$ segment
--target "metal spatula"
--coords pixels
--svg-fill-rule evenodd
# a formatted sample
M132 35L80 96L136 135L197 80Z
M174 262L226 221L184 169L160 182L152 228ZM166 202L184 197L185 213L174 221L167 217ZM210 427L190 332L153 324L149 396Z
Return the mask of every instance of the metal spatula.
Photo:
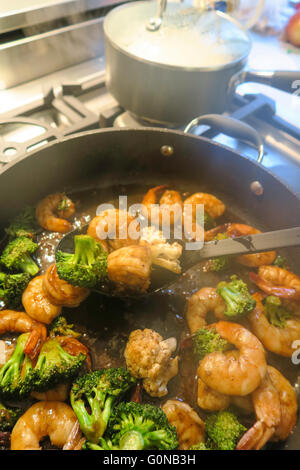
M241 237L231 239L217 240L205 243L202 249L198 250L183 250L183 254L181 260L182 274L195 265L204 259L210 259L222 256L232 256L257 253L282 248L300 246L300 227L286 229ZM160 292L167 289L169 285L180 276L160 268L154 270L154 275L147 293L142 295L147 295ZM57 246L56 250L70 252L74 252L74 236L81 234L86 233L87 225L79 229L75 230L68 233L62 238ZM103 283L92 290L105 295L120 297L133 297L133 295L120 294L110 283Z

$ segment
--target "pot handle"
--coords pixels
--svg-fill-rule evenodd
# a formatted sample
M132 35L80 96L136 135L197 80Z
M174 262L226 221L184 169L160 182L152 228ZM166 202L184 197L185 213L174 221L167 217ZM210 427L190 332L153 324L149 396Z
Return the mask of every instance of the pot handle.
M231 137L243 140L249 143L254 144L258 151L258 156L257 160L260 164L262 162L264 154L264 149L263 142L260 136L256 130L247 124L243 122L233 118L226 116L215 114L206 115L200 116L194 119L185 127L184 132L188 133L195 127L201 125L207 125L220 132L226 134Z
M230 94L234 92L238 85L248 82L253 82L268 85L289 93L295 93L296 89L300 86L300 71L263 71L247 70L238 73L233 76L229 84L229 90L228 90Z

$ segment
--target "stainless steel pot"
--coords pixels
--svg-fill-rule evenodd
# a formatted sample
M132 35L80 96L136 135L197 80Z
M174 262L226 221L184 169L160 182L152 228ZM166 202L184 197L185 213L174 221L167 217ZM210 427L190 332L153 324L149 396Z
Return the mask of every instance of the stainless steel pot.
M243 72L251 49L251 40L247 32L233 19L222 13L204 13L188 10L181 4L169 3L160 29L150 32L147 28L148 19L155 17L156 3L146 1L123 5L111 11L105 19L104 28L106 45L107 87L122 107L143 119L168 125L182 125L197 116L209 113L221 113L225 110L229 91L233 89L236 84L246 80L268 83L286 91L292 91L292 82L300 78L299 72ZM225 27L231 29L230 43L232 48L231 60L215 61L213 55L207 55L206 45L199 51L199 42L192 41L191 31L198 31L202 24L202 29L214 26L216 35L219 28ZM178 38L178 42L170 40L165 49L165 40L173 34L172 38ZM204 15L214 15L216 23L212 23L211 18ZM209 64L202 63L206 56ZM181 40L182 50L177 47ZM220 47L225 46L221 35L222 42ZM207 29L206 33L211 35L211 31ZM236 50L236 43L241 47ZM218 47L211 50L218 51Z

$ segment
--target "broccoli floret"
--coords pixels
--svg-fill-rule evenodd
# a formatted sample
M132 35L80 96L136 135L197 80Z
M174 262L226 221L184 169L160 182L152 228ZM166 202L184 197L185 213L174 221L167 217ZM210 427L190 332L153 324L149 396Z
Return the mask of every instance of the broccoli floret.
M97 443L105 432L112 409L116 401L120 399L132 386L136 384L136 380L125 368L111 368L94 371L79 378L73 383L71 391L71 404L79 422L82 431L90 442Z
M38 391L42 392L53 388L56 384L68 382L74 379L74 378L79 372L86 358L86 354L80 353L75 356L71 355L67 352L66 352L55 338L49 338L43 345L41 349L35 366L33 372L34 391Z
M36 219L35 210L33 207L28 206L12 220L9 226L4 230L9 237L11 239L23 237L33 238L37 231L37 223Z
M178 441L175 427L170 425L165 414L161 408L148 404L144 405L133 402L126 403L122 402L114 408L105 436L99 442L101 449L137 450L144 450L148 449L159 450L171 450L178 448Z
M19 408L11 408L7 407L2 403L0 403L0 432L2 432L11 431L17 421L21 415L23 411Z
M61 336L71 336L76 338L81 336L81 334L77 332L73 329L74 324L68 324L66 319L63 315L59 315L59 316L55 318L49 326L48 329L48 333L50 337Z
M222 338L217 332L215 328L210 329L206 328L201 328L196 331L192 337L193 349L194 353L199 360L203 359L206 355L216 351L222 352L227 350L232 349L232 345L226 340Z
M189 450L211 450L213 449L209 447L207 443L201 442L195 445L191 446Z
M214 219L206 212L204 212L204 216L203 217L198 214L196 214L196 222L201 226L203 226L204 230L207 231L212 229L216 227L216 223Z
M29 274L25 273L15 274L7 274L0 271L0 299L4 302L6 307L12 309L17 308L21 304L21 300L22 294L29 282L31 278Z
M34 253L37 249L38 245L29 238L25 237L19 237L8 243L5 248L0 259L1 263L10 271L21 271L29 274L34 277L39 271L39 268L33 260L30 255Z
M204 271L206 272L210 271L211 272L219 272L223 271L229 267L229 262L230 258L226 256L222 256L217 258L211 259L206 262L204 267Z
M28 395L32 389L32 363L28 356L25 355L24 350L30 333L27 333L20 335L17 341L15 349L12 355L6 363L2 367L0 370L0 395L6 398L22 398Z
M228 268L229 266L230 261L230 257L228 256L223 256L212 259L208 260L208 261L205 265L205 271L219 272L224 270ZM227 235L223 233L218 233L214 238L214 240L221 240L229 238Z
M269 296L264 299L263 303L267 317L270 323L276 327L281 328L285 328L287 320L291 319L291 314L286 308L282 306L282 302L278 297L274 296Z
M222 297L225 302L227 307L224 313L225 316L229 318L237 318L249 314L254 308L256 304L247 287L246 283L239 279L235 276L231 276L231 282L220 282L217 287L216 292Z
M60 278L65 280L73 285L86 288L93 288L107 276L107 255L100 243L96 243L94 239L87 235L76 235L74 238L75 248L75 252L74 254L58 251L56 255L57 267L57 271Z
M220 411L209 416L205 423L205 430L208 437L212 442L216 450L234 450L240 437L244 434L247 429L242 425L239 422L236 416L232 412L228 411Z
M280 255L278 255L274 261L273 264L274 265L281 268L286 269L288 269L288 263L286 259Z
M69 210L72 203L70 199L65 195L64 195L61 201L57 207L57 211L63 211L61 212L67 211Z

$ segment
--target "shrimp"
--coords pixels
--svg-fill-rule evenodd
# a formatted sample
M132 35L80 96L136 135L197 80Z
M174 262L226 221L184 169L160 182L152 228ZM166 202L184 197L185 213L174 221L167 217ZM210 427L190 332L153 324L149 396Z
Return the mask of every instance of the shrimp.
M114 251L108 255L108 279L115 284L120 291L146 292L150 284L150 276L152 260L151 255L151 249L147 246L131 246L127 247L124 247Z
M244 396L250 394L258 387L266 372L266 361L264 348L259 340L249 331L240 325L235 323L221 321L212 325L220 336L235 346L238 349L222 352L214 352L207 355L199 362L198 375L205 384L214 390L222 394Z
M72 430L77 421L76 415L70 406L62 402L54 401L40 401L31 406L19 419L12 430L11 437L11 450L41 450L40 443L42 437L49 436L52 445L61 448L67 443ZM77 437L81 438L81 435Z
M32 318L43 323L50 324L53 319L61 313L61 306L54 305L50 300L47 294L43 288L43 284L44 276L37 276L30 281L22 296L22 303L27 314Z
M170 221L170 224L173 225L181 219L182 213L182 209L183 203L180 195L177 191L171 190L166 189L168 185L161 185L150 189L145 195L142 201L143 207L143 215L155 223L159 223L160 225L164 222ZM160 194L162 195L158 200ZM156 205L158 202L158 206Z
M229 223L215 228L205 233L205 241L209 241L213 240L215 236L219 233L224 233L230 238L234 238L242 236L258 234L262 232L257 229L248 225L235 223ZM235 258L238 263L250 267L257 267L272 264L277 256L276 251L268 251L270 252L265 252L254 254L238 256Z
M70 388L70 384L58 384L57 386L44 392L40 392L32 391L30 395L33 398L40 401L59 401L63 402L67 400L69 396Z
M189 328L192 334L202 327L206 325L206 317L209 312L213 313L217 318L221 320L225 319L224 313L227 307L225 302L222 297L218 295L215 288L211 288L207 287L199 290L199 291L192 295L188 302L186 317Z
M291 357L294 351L292 347L294 341L300 339L300 318L295 316L286 320L286 323L284 327L278 327L270 323L268 319L263 305L261 301L263 297L259 292L253 295L256 301L256 306L248 317L251 329L253 332L268 350L276 354L287 357Z
M266 375L258 388L252 394L253 405L257 419L256 423L248 430L240 440L237 446L237 450L251 450L249 449L259 450L265 445L268 440L285 440L291 433L296 423L298 406L295 392L291 385L282 375L279 371L268 365Z
M72 225L66 220L74 215L75 211L75 207L73 202L62 193L56 193L47 196L43 200L38 203L36 210L36 217L39 224L45 229L49 231L64 233L72 230Z
M209 387L202 381L200 377L198 377L197 382L197 403L199 407L205 410L210 411L219 411L228 408L231 402L231 397L227 395L222 394L214 390ZM197 376L201 372L197 372Z
M6 344L8 343L0 339L0 368L6 363L13 353L14 349L14 346L12 345Z
M97 242L101 243L104 249L108 251L107 240L109 245L114 250L127 246L139 244L139 225L135 218L126 211L124 210L110 209L104 211L92 219L87 230L87 234L93 237Z
M204 210L208 215L214 219L221 216L224 212L226 210L226 206L218 199L214 196L210 194L204 193L196 193L189 197L184 201L184 209L183 213L184 229L185 236L190 239L196 239L200 241L205 238L205 233L203 227L198 222L198 206L203 204Z
M258 271L258 276L254 273L250 273L250 277L253 282L263 291L269 295L272 295L280 297L284 299L295 300L300 300L300 277L295 274L288 271L282 268L275 266L261 266Z
M25 333L29 332L31 333L25 346L24 351L26 355L33 359L37 356L41 347L47 336L47 331L45 326L38 322L34 320L24 312L19 312L11 310L4 310L0 312L0 335L1 335L7 332L16 332Z
M58 309L62 306L71 307L77 307L83 301L87 298L90 293L90 289L78 287L70 284L66 281L58 277L57 269L56 264L50 265L42 279L42 286L45 293L50 302Z
M192 408L187 404L178 400L168 400L162 407L162 408L166 415L169 422L172 426L175 426L179 442L179 450L189 450L191 446L205 441L205 424L193 408Z
M223 202L211 194L205 193L196 193L184 200L184 205L191 204L192 206L192 210L193 218L195 219L197 214L196 213L197 208L196 205L204 205L204 210L208 215L214 219L222 216L226 209L226 207Z

